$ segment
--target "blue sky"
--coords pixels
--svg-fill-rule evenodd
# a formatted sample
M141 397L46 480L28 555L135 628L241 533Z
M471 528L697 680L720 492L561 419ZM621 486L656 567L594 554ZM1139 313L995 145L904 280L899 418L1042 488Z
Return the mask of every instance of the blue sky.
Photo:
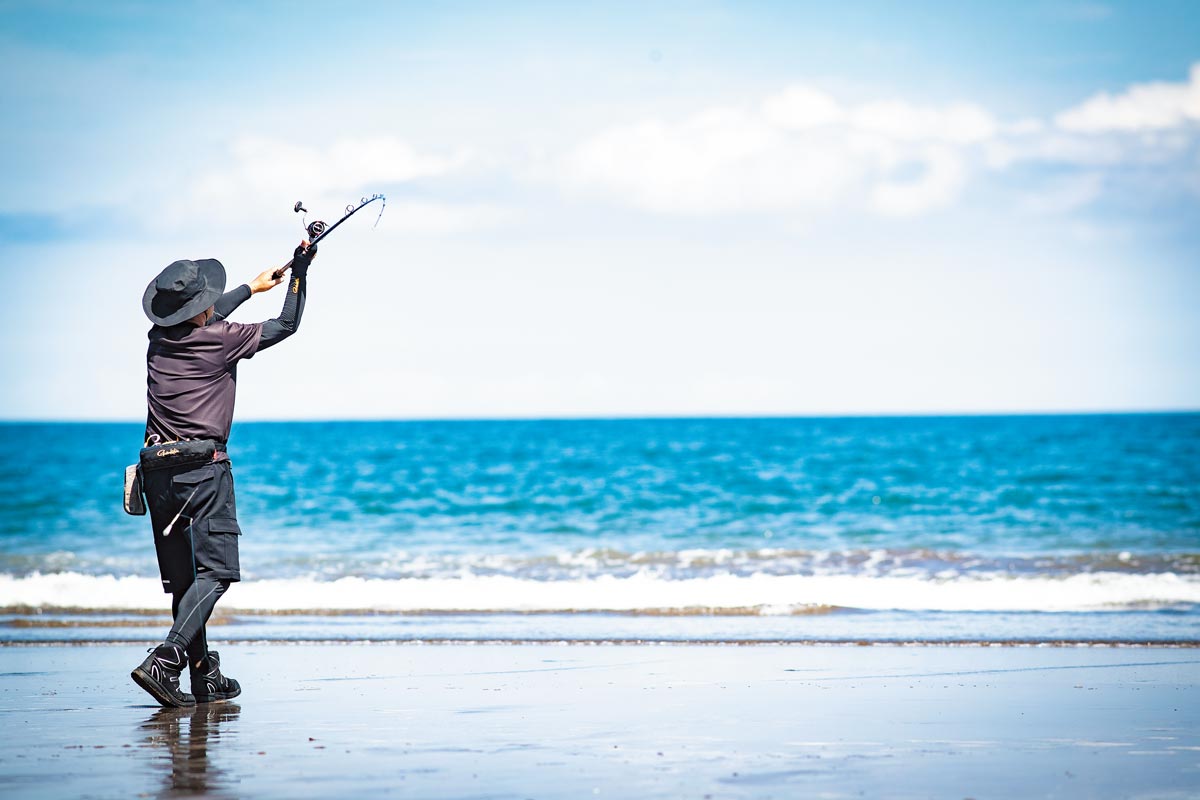
M239 419L896 413L1198 408L1200 397L1200 12L1192 3L685 3L636 4L357 3L333 13L327 4L14 4L0 18L5 124L0 127L0 272L15 303L2 320L0 418L135 419L143 415L145 320L138 305L144 284L175 258L220 257L234 285L285 259L302 229L289 207L297 198L325 219L361 195L386 191L390 203L377 230L358 220L329 240L314 268L305 325L294 339L245 365L239 387ZM256 296L234 317L247 322L275 315L281 295Z

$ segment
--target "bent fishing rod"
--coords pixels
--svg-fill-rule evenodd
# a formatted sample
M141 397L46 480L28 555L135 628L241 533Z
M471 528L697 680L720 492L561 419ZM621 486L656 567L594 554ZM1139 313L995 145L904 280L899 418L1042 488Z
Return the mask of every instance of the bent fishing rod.
M306 249L310 249L340 226L344 222L364 207L377 200L382 201L380 209L375 223L376 227L386 206L386 197L381 194L373 194L369 197L363 197L357 205L351 204L347 205L344 216L331 225L319 220L305 224L305 229L308 235L309 243ZM273 272L271 277L278 281L293 264L294 257L283 266ZM294 213L309 213L301 201L297 201L293 208ZM306 215L303 219L306 222Z

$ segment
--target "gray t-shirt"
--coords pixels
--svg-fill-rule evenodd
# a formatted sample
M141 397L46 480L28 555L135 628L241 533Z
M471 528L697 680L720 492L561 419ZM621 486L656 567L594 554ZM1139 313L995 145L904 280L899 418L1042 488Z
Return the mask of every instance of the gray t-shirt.
M252 357L259 348L262 323L242 324L214 318L207 326L199 327L186 323L169 327L154 326L148 333L147 370L147 396L148 416L146 430L146 446L181 440L209 439L224 443L228 439L233 417L236 387L236 365L239 360Z

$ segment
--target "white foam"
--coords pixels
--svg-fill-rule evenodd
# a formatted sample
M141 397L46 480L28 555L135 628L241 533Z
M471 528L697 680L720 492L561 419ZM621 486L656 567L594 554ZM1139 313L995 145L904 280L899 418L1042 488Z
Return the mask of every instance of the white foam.
M757 613L782 614L817 605L874 610L1005 611L1086 611L1139 608L1200 603L1200 577L1170 573L1136 574L1099 572L1062 577L962 576L951 579L857 575L721 575L674 580L647 573L566 580L538 580L506 576L381 579L347 577L325 582L314 578L248 580L232 588L220 604L226 610L288 611L293 610L336 611L367 609L383 611L629 611L672 609L758 609ZM166 601L156 578L94 576L67 572L19 577L0 575L0 607L161 609Z

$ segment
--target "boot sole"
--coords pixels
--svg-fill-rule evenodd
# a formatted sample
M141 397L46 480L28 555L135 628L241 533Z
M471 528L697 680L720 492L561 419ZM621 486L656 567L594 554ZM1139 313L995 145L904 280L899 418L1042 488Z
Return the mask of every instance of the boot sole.
M171 708L191 707L194 703L181 702L165 689L148 673L139 666L131 672L131 678L135 683L149 694L164 707Z
M240 692L232 694L219 696L215 696L210 698L204 696L196 697L196 704L216 704L226 702L239 696Z
M240 685L237 690L229 693L221 693L213 695L207 695L193 694L197 704L208 704L225 702L240 696L241 690Z

